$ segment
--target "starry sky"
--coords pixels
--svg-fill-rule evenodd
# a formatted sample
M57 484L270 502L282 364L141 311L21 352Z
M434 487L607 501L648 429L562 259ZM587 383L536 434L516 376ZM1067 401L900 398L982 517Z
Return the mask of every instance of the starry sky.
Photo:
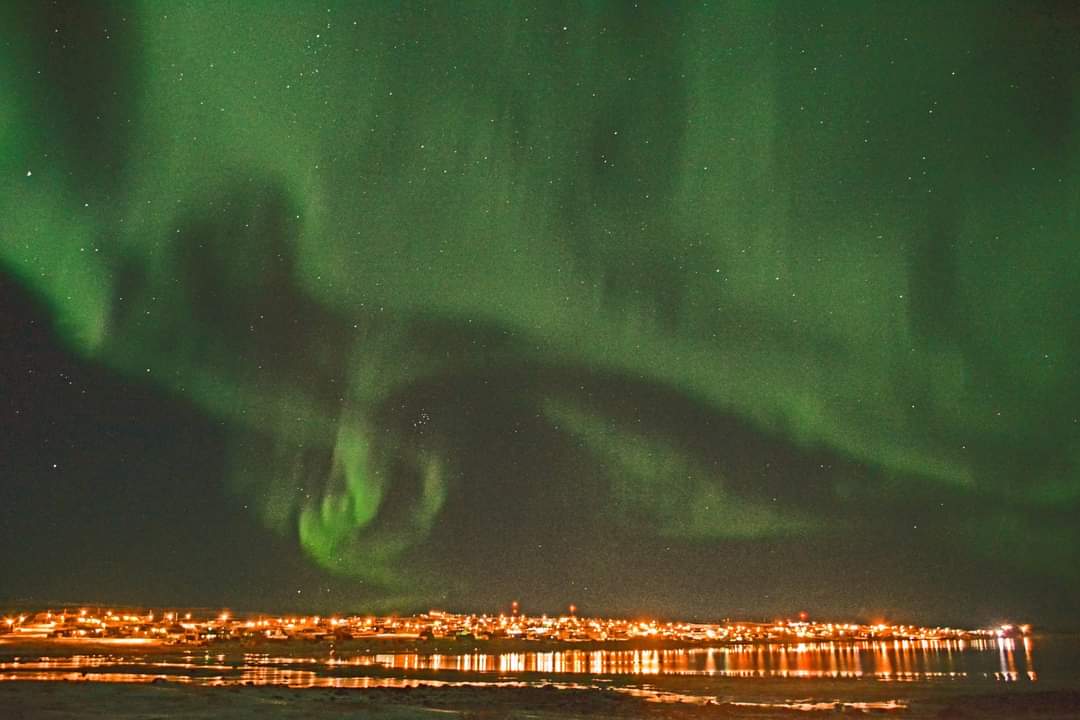
M784 615L977 623L1010 619L1072 627L1080 589L1080 75L1080 14L1072 2L432 2L45 2L17 0L0 9L0 549L0 601L177 604L279 610L497 610L518 599L524 609L710 618Z

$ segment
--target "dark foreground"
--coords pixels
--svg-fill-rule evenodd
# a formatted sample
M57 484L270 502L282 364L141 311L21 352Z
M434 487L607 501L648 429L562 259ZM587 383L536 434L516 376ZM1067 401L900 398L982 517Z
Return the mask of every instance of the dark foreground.
M152 718L234 718L238 720L261 718L365 718L392 720L436 718L642 718L685 719L743 717L748 718L778 718L867 715L912 718L1019 718L1059 720L1080 718L1080 691L1032 691L953 696L926 700L913 699L908 706L890 710L843 707L821 702L815 707L791 707L740 705L737 701L706 705L655 702L604 690L569 690L552 687L522 688L491 688L445 687L349 689L293 689L282 687L207 687L170 683L17 682L0 683L0 709L5 720L88 718L116 718L120 720L148 720Z

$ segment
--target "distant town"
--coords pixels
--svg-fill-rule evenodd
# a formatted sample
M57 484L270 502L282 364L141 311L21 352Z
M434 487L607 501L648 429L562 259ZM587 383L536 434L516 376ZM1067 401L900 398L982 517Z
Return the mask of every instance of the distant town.
M744 622L701 623L578 616L574 607L562 615L529 615L519 612L516 602L508 614L460 614L435 610L410 616L338 615L283 615L215 613L179 610L116 610L100 608L64 608L7 614L2 619L0 641L41 640L96 641L112 644L154 644L199 645L224 642L391 640L515 640L541 642L609 642L655 640L700 644L891 640L948 640L1022 636L1031 633L1028 625L1004 625L992 628L966 629L906 625L817 622L808 619Z

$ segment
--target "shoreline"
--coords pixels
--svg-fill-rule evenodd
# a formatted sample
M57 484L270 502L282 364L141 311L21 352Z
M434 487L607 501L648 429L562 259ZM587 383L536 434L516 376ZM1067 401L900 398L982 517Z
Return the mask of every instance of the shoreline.
M666 639L637 638L625 640L589 641L564 641L512 639L463 639L443 638L429 639L374 637L339 640L311 640L298 638L283 640L222 640L198 643L170 642L147 638L96 638L48 637L6 634L0 636L0 653L27 652L51 654L47 651L128 652L134 654L200 653L215 654L263 653L290 656L315 652L329 654L413 653L423 655L457 655L482 654L616 651L751 648L773 648L799 646L826 646L849 647L871 643L918 642L922 641L847 639L826 640L712 641L707 642ZM1034 640L1080 637L1075 633L1042 633L1031 636Z
M831 692L771 698L751 694L731 696L701 704L651 699L605 689L568 688L553 684L531 687L418 687L357 689L295 688L280 685L211 687L172 682L110 683L87 681L20 681L0 682L0 705L11 720L62 720L66 718L106 717L127 720L149 717L180 716L193 719L227 717L243 720L269 717L291 719L333 714L399 720L442 718L653 718L667 720L697 720L707 718L779 718L864 715L888 716L901 715L906 718L1005 718L1019 715L1047 720L1063 720L1080 715L1080 692L1068 690L1037 690L953 695L935 698L890 698L880 694L873 699L839 699Z

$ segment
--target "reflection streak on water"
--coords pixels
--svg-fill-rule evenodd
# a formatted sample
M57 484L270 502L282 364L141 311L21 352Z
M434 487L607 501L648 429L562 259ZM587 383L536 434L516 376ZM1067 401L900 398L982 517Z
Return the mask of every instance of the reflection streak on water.
M1033 644L1030 637L1024 637L1023 642L1025 653L1025 664L1027 668L1027 673L1030 680L1035 682L1036 678L1036 674L1032 656L1032 648Z
M75 655L68 657L29 656L0 659L0 679L85 679L126 682L164 678L183 681L347 687L391 686L409 674L454 672L472 675L517 675L522 674L598 676L705 676L727 678L821 678L842 679L868 677L891 683L985 677L1001 681L1036 680L1032 638L1023 638L1023 654L1017 653L1015 639L980 640L870 641L846 643L810 642L787 645L754 645L670 649L533 651L496 654L471 653L457 654L384 653L325 658L274 656L260 652L234 656L187 653L173 656ZM365 677L389 671L400 677Z

